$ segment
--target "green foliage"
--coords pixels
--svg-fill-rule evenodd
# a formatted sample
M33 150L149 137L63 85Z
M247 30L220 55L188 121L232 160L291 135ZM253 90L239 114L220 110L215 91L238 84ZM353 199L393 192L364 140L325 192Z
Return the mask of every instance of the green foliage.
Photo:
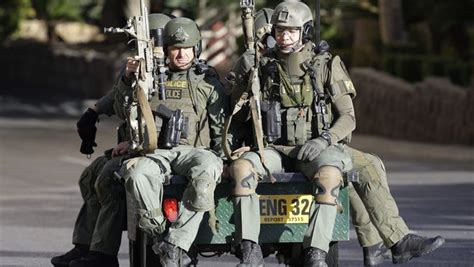
M428 76L449 77L452 83L464 86L469 85L473 68L473 63L464 62L451 57L428 55L400 54L388 53L383 55L382 67L385 71L403 79L413 82L422 80Z
M72 0L33 0L32 4L36 12L37 17L48 21L67 20L81 20L81 8L80 1Z
M446 73L445 71L446 76L449 76L452 82L457 84L464 85L468 85L470 81L470 76L472 72L471 64L466 64L465 62L459 61L454 61L446 65Z
M446 60L439 56L428 56L423 60L422 73L423 71L423 76L442 76L446 73L444 73L445 68Z
M0 3L0 41L4 42L3 41L16 31L18 30L21 20L25 18L28 14L31 9L31 5L30 0L3 0Z
M454 1L448 0L441 0L434 2L430 0L419 0L415 1L403 0L403 11L405 24L409 25L425 21L430 26L433 42L433 53L442 53L446 55L456 56L462 58L473 56L468 53L469 47L468 27L473 25L472 12L474 9L474 1L470 0L458 0Z
M382 63L382 67L384 71L394 75L396 74L396 64L397 60L395 55L393 54L385 54L383 57Z
M404 79L412 82L421 80L422 78L422 62L420 57L411 55L400 55L395 64L395 73L398 77L402 77Z

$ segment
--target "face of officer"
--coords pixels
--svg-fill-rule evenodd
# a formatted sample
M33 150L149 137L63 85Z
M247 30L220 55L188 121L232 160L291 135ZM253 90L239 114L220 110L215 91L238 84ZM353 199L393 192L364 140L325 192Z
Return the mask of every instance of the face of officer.
M276 42L280 51L284 53L288 53L295 52L296 48L301 48L302 46L301 47L300 28L288 27L276 26L275 29L275 36Z
M170 69L173 70L185 70L189 68L192 64L194 57L194 47L181 47L172 46L168 47L168 57L170 61Z

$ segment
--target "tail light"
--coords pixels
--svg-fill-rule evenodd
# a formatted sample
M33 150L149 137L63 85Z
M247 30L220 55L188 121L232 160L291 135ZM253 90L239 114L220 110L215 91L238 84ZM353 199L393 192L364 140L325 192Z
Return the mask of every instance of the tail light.
M177 220L178 212L178 203L177 199L171 198L167 199L164 199L163 204L163 208L165 217L171 222L175 222Z

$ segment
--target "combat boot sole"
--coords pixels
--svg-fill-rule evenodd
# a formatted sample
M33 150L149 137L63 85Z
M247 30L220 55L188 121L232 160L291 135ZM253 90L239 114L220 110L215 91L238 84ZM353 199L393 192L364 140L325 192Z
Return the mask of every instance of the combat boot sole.
M425 247L424 249L419 251L413 252L408 251L403 253L400 255L393 255L392 253L392 260L393 264L400 264L405 263L412 259L412 258L419 257L426 255L432 252L440 247L445 243L445 239L442 237L437 237L435 241L430 245Z

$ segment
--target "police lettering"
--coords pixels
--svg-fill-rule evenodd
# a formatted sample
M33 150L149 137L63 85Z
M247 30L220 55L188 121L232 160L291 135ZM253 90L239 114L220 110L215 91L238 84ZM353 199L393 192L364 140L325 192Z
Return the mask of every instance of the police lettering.
M166 98L173 99L181 99L182 97L182 90L180 89L166 89Z
M187 81L185 80L175 80L171 81L166 81L165 85L167 89L168 88L177 88L186 89L187 87Z

